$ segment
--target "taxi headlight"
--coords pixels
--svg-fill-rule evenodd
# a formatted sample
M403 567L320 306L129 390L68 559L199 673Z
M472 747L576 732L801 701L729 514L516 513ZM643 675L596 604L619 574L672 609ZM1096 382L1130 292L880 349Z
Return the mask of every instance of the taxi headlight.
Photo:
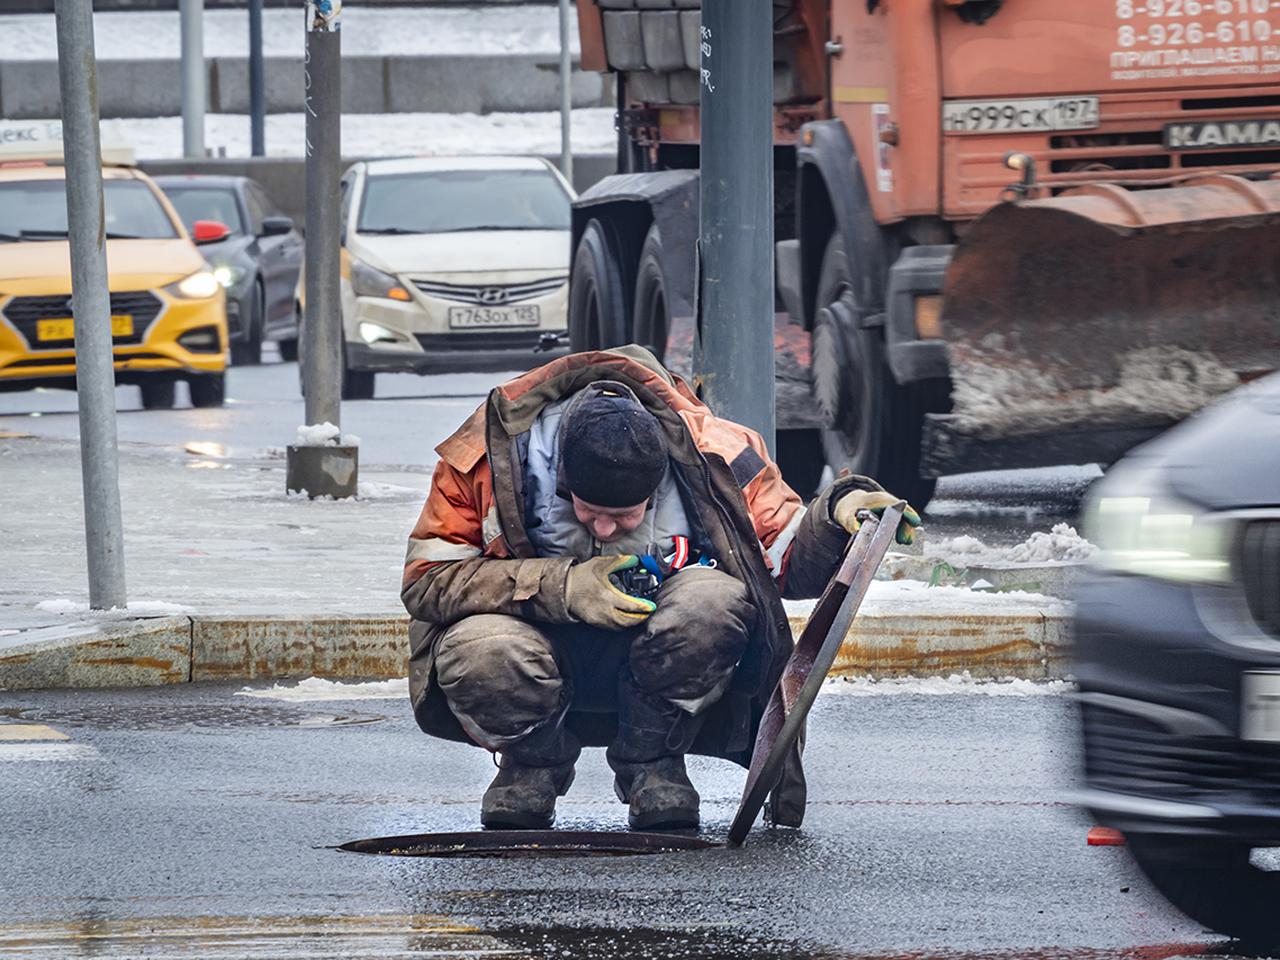
M185 299L205 299L213 296L222 288L213 271L205 269L196 272L180 280L165 287L165 291Z
M227 264L214 267L213 276L221 287L226 288L231 288L238 284L245 275L246 272L244 268Z
M392 299L403 302L410 302L412 298L409 292L402 286L397 278L356 259L351 260L350 277L354 293L359 297L372 297Z
M1231 551L1235 533L1232 523L1170 493L1158 469L1119 465L1111 476L1101 481L1085 508L1084 527L1086 537L1101 549L1094 561L1104 569L1180 582L1226 583L1231 581Z

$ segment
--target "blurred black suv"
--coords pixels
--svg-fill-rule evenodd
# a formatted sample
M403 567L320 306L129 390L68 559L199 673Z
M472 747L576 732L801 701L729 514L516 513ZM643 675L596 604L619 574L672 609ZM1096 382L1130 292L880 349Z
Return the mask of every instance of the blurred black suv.
M1252 383L1118 462L1090 494L1085 523L1089 537L1103 549L1097 567L1078 591L1075 636L1086 792L1079 800L1099 823L1122 830L1140 867L1167 899L1197 921L1220 932L1267 945L1280 940L1280 760L1280 374Z

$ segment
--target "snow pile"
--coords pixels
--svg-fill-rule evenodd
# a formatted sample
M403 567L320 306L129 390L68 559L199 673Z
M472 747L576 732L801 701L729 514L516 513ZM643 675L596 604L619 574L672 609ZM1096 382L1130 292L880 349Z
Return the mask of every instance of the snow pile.
M1023 543L1010 547L991 547L974 536L965 535L942 540L935 544L926 544L925 554L929 559L944 560L960 566L1012 564L1042 565L1055 563L1082 562L1090 559L1099 551L1096 546L1079 535L1075 528L1064 522L1053 526L1050 532L1035 532Z
M423 492L415 489L394 484L372 481L358 481L357 498L363 500L387 500L417 498L423 496Z
M356 700L369 699L399 699L408 697L408 680L404 678L358 683L345 683L312 677L303 680L293 687L277 684L269 688L257 689L246 687L236 695L296 702Z
M180 616L195 613L194 608L179 604L161 601L135 601L127 604L126 608L113 607L107 610L90 610L88 602L82 603L63 598L38 602L34 607L43 612L64 615L91 615L97 618L108 619L124 619L138 617Z
M822 692L855 696L917 695L929 696L978 695L997 697L1024 697L1067 694L1075 690L1074 684L1063 681L1040 682L1016 678L992 680L975 678L966 672L946 677L914 677L883 679L868 677L827 679Z
M558 156L560 149L560 118L558 112L541 111L524 113L496 112L488 114L456 113L344 114L341 119L341 140L348 154L369 157L437 156L470 156L488 154ZM182 121L180 116L153 118L127 118L116 121L140 159L168 159L182 156ZM613 107L573 109L571 116L571 144L575 155L607 155L617 148ZM214 154L224 150L227 157L250 156L250 117L245 114L210 114L205 117L205 143ZM304 155L305 115L300 113L269 114L266 119L266 148L269 157L300 157Z
M359 446L359 437L351 434L342 434L337 426L327 421L321 424L307 425L299 425L294 446Z

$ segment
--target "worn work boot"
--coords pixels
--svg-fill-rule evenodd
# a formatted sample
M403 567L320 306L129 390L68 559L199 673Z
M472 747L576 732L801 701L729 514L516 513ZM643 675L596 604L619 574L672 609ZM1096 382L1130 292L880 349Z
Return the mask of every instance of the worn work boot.
M634 830L678 829L695 828L699 825L699 795L686 774L684 756L670 756L643 763L612 763L615 773L615 791L622 802L629 804L629 825Z
M575 772L573 762L551 767L526 766L503 756L499 771L483 796L481 807L481 824L487 829L548 829L554 823L556 798L566 794L573 781Z

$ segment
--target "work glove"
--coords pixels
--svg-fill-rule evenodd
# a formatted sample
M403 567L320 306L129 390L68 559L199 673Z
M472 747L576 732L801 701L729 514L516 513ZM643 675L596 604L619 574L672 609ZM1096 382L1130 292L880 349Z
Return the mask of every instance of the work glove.
M653 602L628 595L617 588L610 580L610 574L638 566L640 557L633 555L619 555L598 557L576 563L570 567L566 585L566 603L568 610L576 619L602 629L624 630L642 623L657 607Z
M885 508L898 502L899 498L887 492L858 490L847 493L839 498L832 510L832 519L850 534L855 534L861 525L857 515L864 510L881 517ZM908 545L914 542L915 532L921 525L921 520L917 512L908 505L904 510L903 517L896 532L896 540L899 544Z

